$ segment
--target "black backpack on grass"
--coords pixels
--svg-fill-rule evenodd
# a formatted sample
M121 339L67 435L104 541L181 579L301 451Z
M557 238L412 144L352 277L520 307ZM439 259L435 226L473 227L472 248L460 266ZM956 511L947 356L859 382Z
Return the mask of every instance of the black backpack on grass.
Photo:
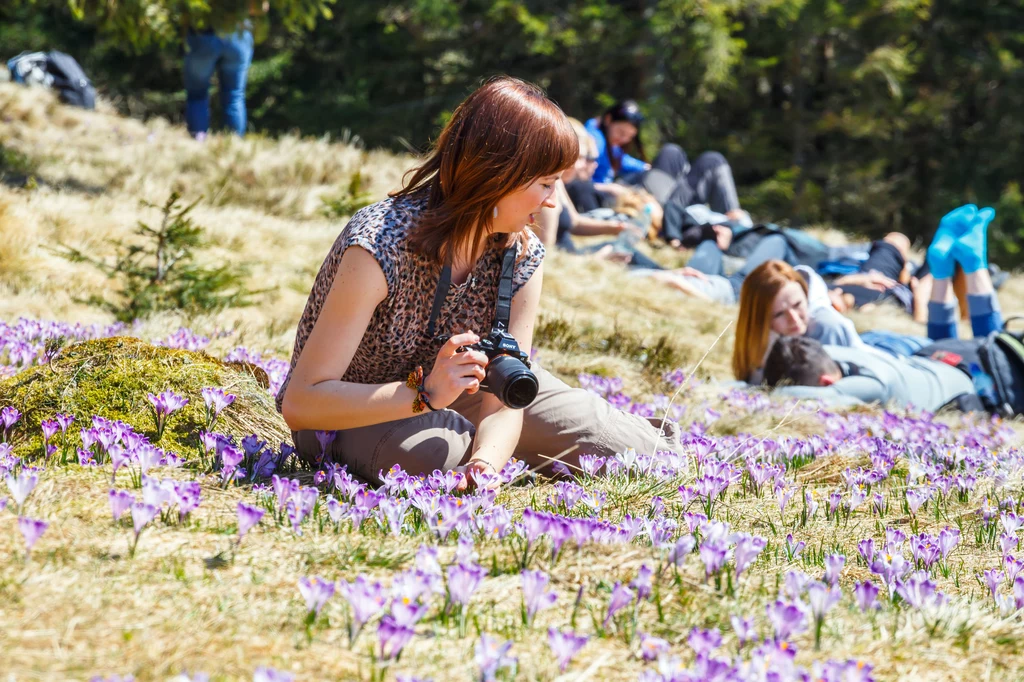
M69 55L58 51L23 53L8 61L7 65L15 82L30 85L42 85L57 90L62 101L67 104L91 110L95 108L96 91L91 82L76 60Z
M973 393L958 397L951 402L962 411L984 411L1007 418L1024 413L1024 333L1004 331L994 331L985 338L940 340L921 349L916 355L931 358L938 350L958 354L962 359L956 366L970 376L970 365L975 364L993 379L995 400L985 399Z

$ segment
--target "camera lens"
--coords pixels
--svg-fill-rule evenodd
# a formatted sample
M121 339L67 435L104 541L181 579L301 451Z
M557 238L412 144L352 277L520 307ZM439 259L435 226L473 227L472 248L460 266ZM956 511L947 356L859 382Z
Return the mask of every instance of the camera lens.
M531 404L538 394L539 386L536 376L523 362L509 355L499 355L490 361L487 367L485 389L499 397L506 406L515 409L522 409Z

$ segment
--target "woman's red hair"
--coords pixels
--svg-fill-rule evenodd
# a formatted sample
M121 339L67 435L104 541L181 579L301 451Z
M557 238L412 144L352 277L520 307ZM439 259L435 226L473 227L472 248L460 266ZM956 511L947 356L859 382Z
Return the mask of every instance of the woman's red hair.
M740 381L749 381L752 374L761 367L768 349L771 328L772 310L776 296L789 282L797 282L807 295L808 287L802 276L791 265L779 260L770 260L761 264L748 274L742 283L732 362L734 376Z
M402 190L395 192L391 196L404 196L421 192L428 193L427 207L410 233L410 242L414 249L441 262L449 261L458 247L468 242L477 248L490 230L494 209L500 199L541 177L557 174L573 165L579 155L579 142L565 114L537 86L509 77L499 77L487 81L456 108L423 164L413 169ZM515 233L512 240L526 240L525 233Z

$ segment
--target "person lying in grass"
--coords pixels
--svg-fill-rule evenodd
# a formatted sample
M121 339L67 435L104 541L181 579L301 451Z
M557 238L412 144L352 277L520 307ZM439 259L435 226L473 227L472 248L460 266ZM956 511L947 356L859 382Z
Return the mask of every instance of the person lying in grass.
M763 376L761 369L774 342L780 337L807 336L824 344L863 350L869 347L850 320L836 311L831 302L825 283L812 269L801 266L793 267L782 261L768 261L755 268L746 279L742 288L732 363L735 377L743 382L760 383ZM928 265L934 277L929 308L929 339L945 338L951 325L955 328L956 307L951 281L957 262L968 274L968 302L971 310L982 316L991 314L992 306L997 304L985 256L977 255L974 259L986 263L981 267L973 260L965 244L967 239L984 242L988 224L994 214L990 208L980 212L974 205L965 205L944 216L928 253ZM907 346L900 354L914 353L927 344L927 340L906 336ZM958 259L953 259L950 243L957 244ZM932 328L933 324L944 324L943 336ZM961 235L954 240L950 234ZM988 328L992 323L986 322L983 327Z
M571 388L541 368L533 366L535 398L519 410L490 391L488 367L499 360L473 348L500 318L525 358L529 356L541 291L544 248L530 227L543 207L551 208L558 176L579 159L579 142L564 113L535 86L505 76L485 83L456 108L428 157L388 199L358 211L342 231L320 269L298 327L289 375L278 395L278 407L292 431L298 453L311 462L327 457L348 466L349 472L376 483L394 464L413 475L464 468L474 482L491 485L513 455L536 469L558 460L572 468L583 453L610 456L630 448L653 453L655 448L682 452L676 424L625 413L588 391ZM508 289L508 304L499 306L499 287Z
M928 332L933 343L917 351L912 358L897 358L874 349L822 344L816 340L797 335L780 338L774 344L764 363L764 382L770 386L782 386L781 392L797 397L818 398L834 402L850 401L913 406L931 411L950 405L966 410L986 410L1004 415L1019 414L1024 406L1024 348L1017 337L1002 333L1003 320L986 262L986 231L995 211L967 205L948 215L928 251L929 266L936 277L929 306ZM953 301L951 279L956 263L966 272L973 340L957 339L957 304Z

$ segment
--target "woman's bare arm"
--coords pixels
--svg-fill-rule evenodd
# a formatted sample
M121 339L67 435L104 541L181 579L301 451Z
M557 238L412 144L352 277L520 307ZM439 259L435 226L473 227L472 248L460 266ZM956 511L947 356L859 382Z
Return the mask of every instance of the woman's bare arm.
M340 430L370 425L412 416L413 391L400 382L373 385L344 382L340 380L348 368L376 307L387 296L387 282L379 265L369 253L360 247L352 246L345 251L332 287L326 299L322 310L293 370L282 405L282 414L292 430Z

